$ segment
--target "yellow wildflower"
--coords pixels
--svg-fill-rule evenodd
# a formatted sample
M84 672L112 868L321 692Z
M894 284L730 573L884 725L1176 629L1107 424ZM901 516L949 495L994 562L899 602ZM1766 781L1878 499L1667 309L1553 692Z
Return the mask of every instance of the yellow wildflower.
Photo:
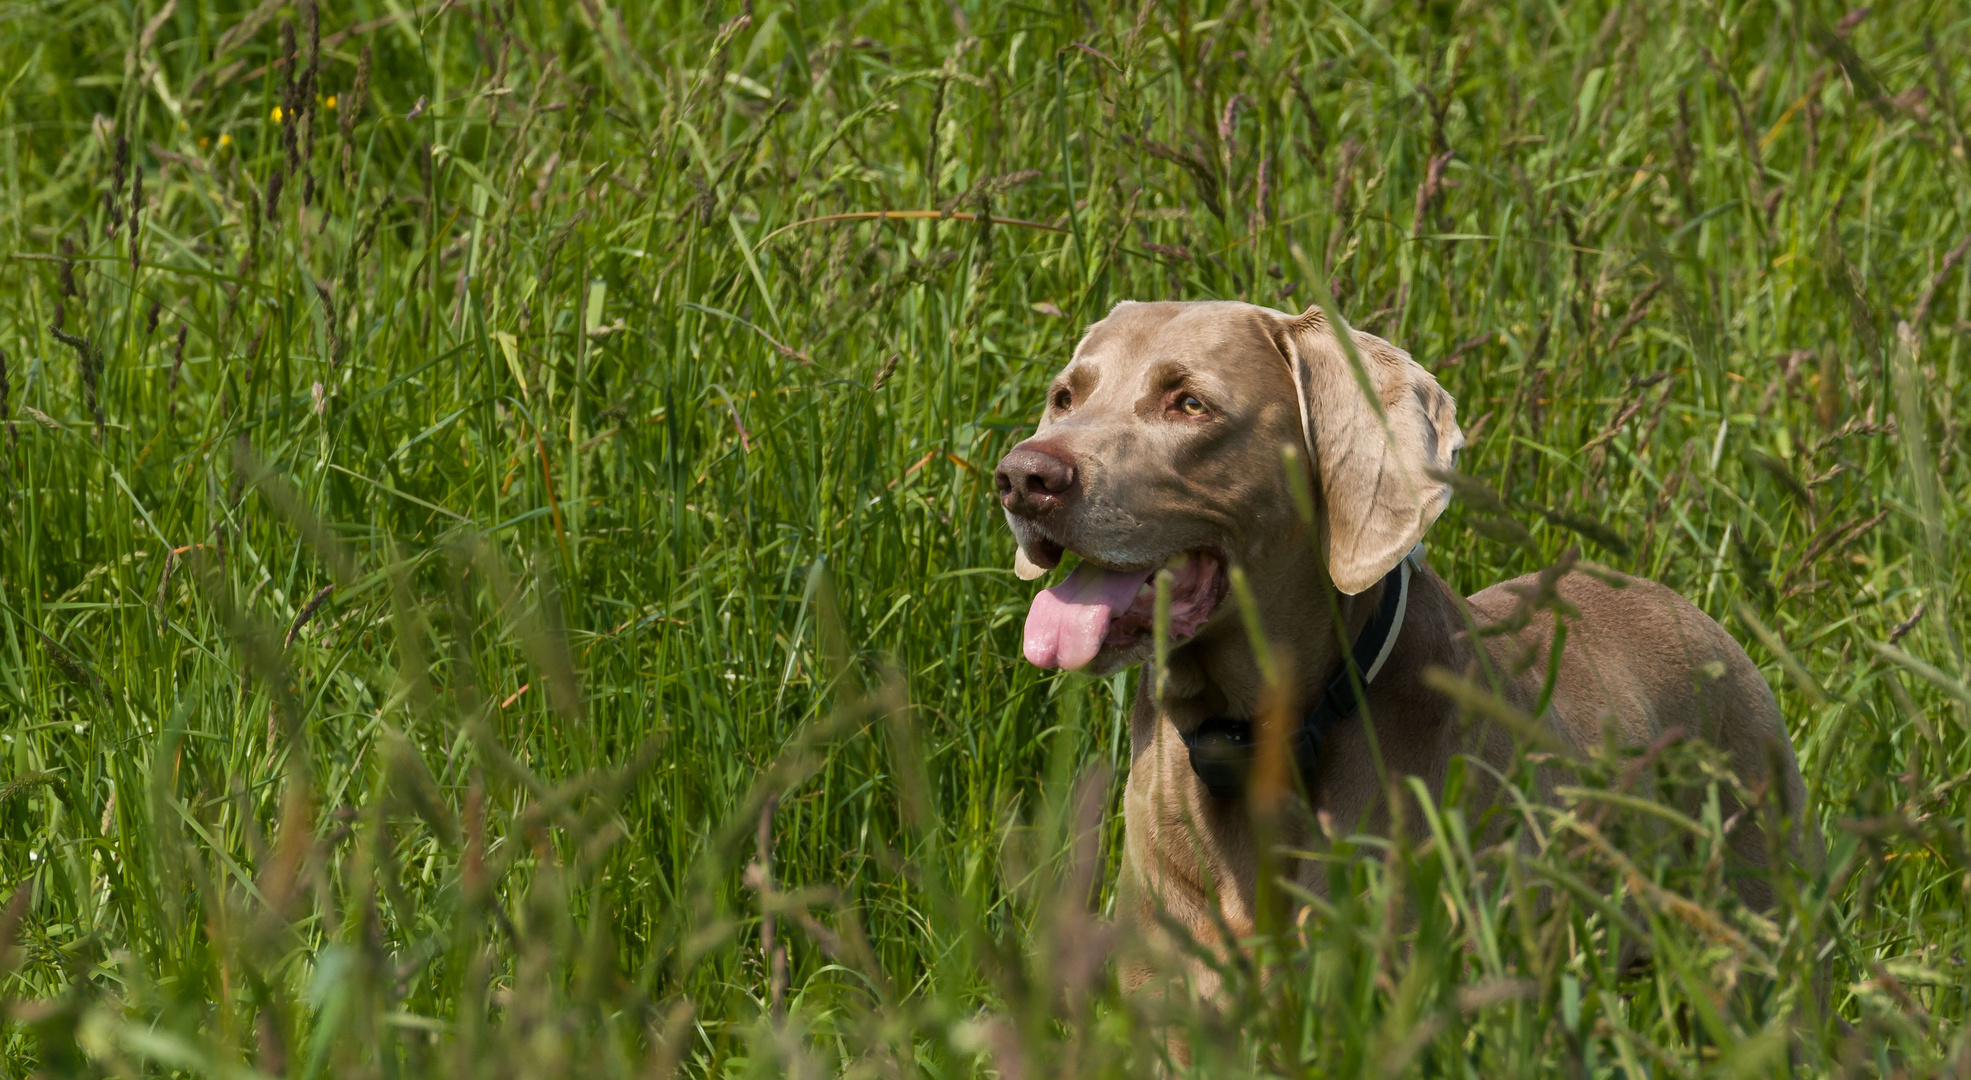
M270 117L271 121L277 123L281 122L283 114L282 110L279 106L275 106L271 111Z

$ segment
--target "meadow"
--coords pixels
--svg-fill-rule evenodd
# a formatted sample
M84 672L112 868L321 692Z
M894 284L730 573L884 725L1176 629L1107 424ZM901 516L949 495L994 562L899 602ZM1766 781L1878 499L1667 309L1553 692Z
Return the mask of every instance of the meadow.
M1850 10L1818 0L1621 3L1334 0L622 4L525 0L0 0L0 1077L1103 1076L1971 1076L1971 747L1962 418L1971 414L1971 8L1928 0ZM990 479L1084 327L1120 299L1237 298L1297 312L1316 299L1412 351L1455 397L1468 440L1458 498L1428 539L1433 566L1463 592L1573 558L1665 581L1743 640L1779 695L1828 847L1825 867L1786 867L1772 912L1738 906L1715 857L1728 821L1669 815L1623 786L1641 770L1729 789L1715 755L1693 743L1605 754L1561 806L1499 810L1446 791L1400 838L1338 847L1332 900L1250 942L1217 1004L1121 997L1109 924L1133 678L1042 674L1019 659L1026 602ZM1500 812L1537 844L1473 844ZM1642 936L1654 961L1625 971L1617 950Z

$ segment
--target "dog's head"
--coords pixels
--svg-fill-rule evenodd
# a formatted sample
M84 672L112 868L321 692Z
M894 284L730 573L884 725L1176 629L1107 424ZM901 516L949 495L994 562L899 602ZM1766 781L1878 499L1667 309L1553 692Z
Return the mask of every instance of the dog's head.
M1431 471L1450 467L1463 442L1450 396L1405 352L1371 334L1352 332L1358 369L1317 309L1297 317L1237 302L1123 303L1089 329L1051 386L1038 431L1002 458L994 478L1019 550L1015 565L1024 578L1038 577L1070 551L1083 560L1070 578L1036 597L1027 624L1025 654L1034 664L1110 672L1146 660L1152 648L1153 573L1166 565L1174 571L1170 625L1174 642L1193 638L1213 624L1227 591L1226 566L1256 568L1309 551L1282 463L1282 447L1298 448L1318 497L1326 577L1344 594L1368 589L1409 552L1448 502L1449 490Z

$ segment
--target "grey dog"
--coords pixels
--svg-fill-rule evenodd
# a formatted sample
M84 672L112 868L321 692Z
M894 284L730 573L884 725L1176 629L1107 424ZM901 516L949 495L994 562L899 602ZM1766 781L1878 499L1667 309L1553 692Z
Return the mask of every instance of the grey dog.
M1284 659L1294 753L1313 812L1285 818L1282 845L1305 845L1319 822L1384 834L1392 822L1375 755L1389 776L1417 776L1437 795L1457 754L1501 770L1512 768L1515 736L1497 725L1461 724L1457 703L1425 684L1426 669L1511 671L1529 648L1546 657L1555 622L1545 610L1514 632L1473 638L1470 628L1500 625L1537 583L1529 576L1459 599L1419 556L1421 539L1451 498L1444 476L1464 442L1450 395L1404 351L1371 334L1350 330L1356 362L1318 309L1297 316L1238 302L1123 303L1089 329L1051 386L1038 431L1006 454L995 474L1023 578L1039 577L1071 552L1081 560L1071 577L1036 597L1026 625L1025 654L1034 664L1109 673L1152 658L1156 571L1170 568L1170 640L1161 699L1143 678L1131 718L1122 914L1144 938L1156 938L1159 910L1206 942L1253 932L1261 851L1237 783L1242 762L1255 758L1253 727L1266 686L1248 634L1228 597L1228 568L1237 564L1249 582L1262 631ZM1548 708L1536 721L1564 753L1540 772L1541 799L1567 781L1566 756L1604 745L1644 746L1675 725L1723 750L1743 780L1790 810L1793 854L1814 861L1821 845L1804 812L1805 788L1774 696L1742 648L1709 616L1663 585L1569 573L1552 586L1572 609ZM1729 839L1740 869L1764 868L1768 849L1754 814ZM1313 536L1298 511L1281 448L1298 450L1317 509ZM1503 682L1504 700L1530 714L1548 676L1545 663ZM1766 910L1774 898L1763 874L1741 873L1736 886L1747 905ZM1139 987L1159 974L1154 959L1125 962L1124 986ZM1307 891L1324 894L1327 876L1309 861L1289 869Z

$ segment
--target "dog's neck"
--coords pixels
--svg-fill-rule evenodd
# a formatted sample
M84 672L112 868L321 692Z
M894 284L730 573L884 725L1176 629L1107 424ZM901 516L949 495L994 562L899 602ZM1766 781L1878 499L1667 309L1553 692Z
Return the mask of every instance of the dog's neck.
M1300 567L1269 576L1265 586L1254 585L1263 633L1285 662L1283 673L1291 689L1290 709L1299 716L1323 693L1343 658L1381 603L1383 589L1396 587L1386 580L1355 596L1340 595L1320 569ZM1248 718L1256 716L1266 687L1242 620L1231 619L1172 654L1163 711L1179 730L1188 731L1209 716ZM1371 688L1371 706L1380 696L1407 699L1421 686L1423 670L1432 664L1462 671L1471 648L1462 631L1464 621L1446 584L1427 568L1413 575L1403 624L1384 667Z
M1146 672L1131 727L1131 863L1163 900L1217 908L1232 928L1251 928L1259 868L1253 821L1244 802L1214 797L1199 777L1183 736L1209 717L1253 718L1265 691L1244 628L1234 614L1228 635L1217 625L1172 654L1167 687L1158 701L1154 666ZM1474 661L1465 612L1444 582L1426 567L1413 574L1401 629L1378 675L1367 689L1367 708L1330 729L1320 749L1320 774L1310 779L1311 815L1291 814L1280 842L1300 849L1314 843L1315 827L1382 833L1389 823L1380 776L1414 775L1433 785L1441 783L1446 740L1455 736L1456 706L1424 681L1424 672L1433 665L1463 673ZM1300 716L1317 698L1342 654L1341 640L1353 641L1380 602L1380 585L1354 597L1312 591L1300 593L1297 609L1284 602L1296 594L1255 584L1265 634L1292 657L1293 710ZM1324 875L1298 875L1299 883L1319 894L1326 892Z

